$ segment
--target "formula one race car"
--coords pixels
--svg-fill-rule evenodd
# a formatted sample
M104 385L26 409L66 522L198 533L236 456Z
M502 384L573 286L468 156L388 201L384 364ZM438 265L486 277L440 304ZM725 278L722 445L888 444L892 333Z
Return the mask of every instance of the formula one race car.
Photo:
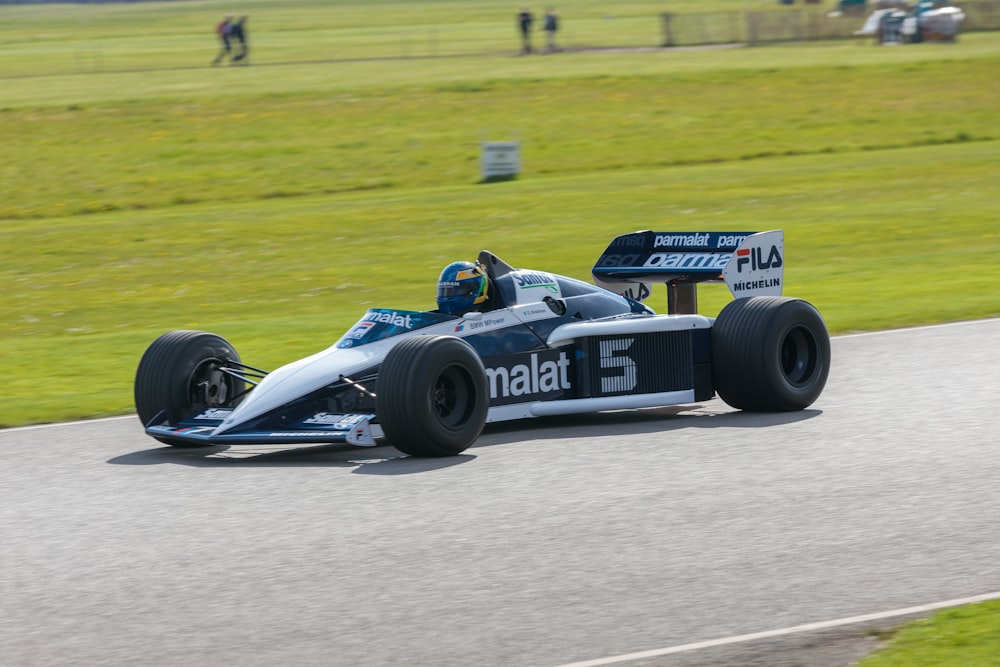
M452 315L443 312L372 308L329 348L268 373L243 363L233 346L215 334L185 330L166 333L151 344L138 364L134 392L137 413L150 436L172 446L345 443L370 446L383 437L402 452L417 456L454 456L472 445L486 423L542 416L686 404L719 397L737 409L763 411L802 410L813 403L824 389L830 366L830 340L821 314L806 301L781 296L784 261L783 232L746 233L726 232L662 233L644 231L619 236L611 242L591 271L597 285L540 271L516 269L485 250L477 258L493 296L488 310ZM697 315L696 285L724 280L735 297L715 319ZM654 282L667 284L669 313L658 315L643 303Z

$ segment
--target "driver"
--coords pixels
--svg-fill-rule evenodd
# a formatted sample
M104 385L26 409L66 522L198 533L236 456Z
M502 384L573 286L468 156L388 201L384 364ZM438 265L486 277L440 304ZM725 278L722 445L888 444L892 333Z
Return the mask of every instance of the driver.
M437 304L440 312L452 315L462 315L468 312L489 310L489 280L483 269L479 264L466 261L452 263L445 267L440 276L437 289Z

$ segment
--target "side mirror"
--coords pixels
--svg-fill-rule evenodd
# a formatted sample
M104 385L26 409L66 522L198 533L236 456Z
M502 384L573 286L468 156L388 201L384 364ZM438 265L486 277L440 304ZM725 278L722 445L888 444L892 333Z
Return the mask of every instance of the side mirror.
M542 301L556 314L560 316L564 315L567 309L564 302L548 295Z

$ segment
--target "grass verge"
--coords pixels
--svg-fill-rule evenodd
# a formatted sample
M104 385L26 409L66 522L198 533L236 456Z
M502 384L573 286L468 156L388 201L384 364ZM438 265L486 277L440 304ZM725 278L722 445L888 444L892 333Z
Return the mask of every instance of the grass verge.
M889 640L884 648L859 662L855 667L995 667L1000 665L1000 634L996 631L1000 623L1000 601L991 601L945 610L925 619L919 619L887 633L879 633L880 638L888 634Z

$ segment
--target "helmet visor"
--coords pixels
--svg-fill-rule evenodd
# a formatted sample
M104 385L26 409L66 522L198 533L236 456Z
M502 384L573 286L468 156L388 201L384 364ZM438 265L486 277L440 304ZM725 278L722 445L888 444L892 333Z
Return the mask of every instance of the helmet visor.
M437 294L437 298L471 297L479 291L480 285L478 280L467 280L465 281L447 282L443 281L438 284Z

